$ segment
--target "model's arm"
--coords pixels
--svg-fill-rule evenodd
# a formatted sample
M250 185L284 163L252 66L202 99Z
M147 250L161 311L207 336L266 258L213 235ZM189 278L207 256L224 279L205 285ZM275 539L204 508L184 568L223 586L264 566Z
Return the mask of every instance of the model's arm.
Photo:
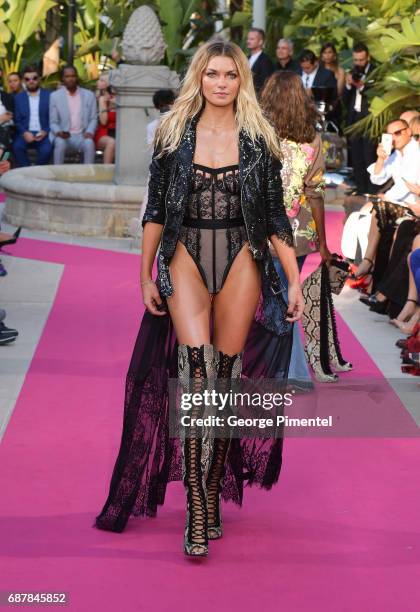
M325 184L324 176L325 170L325 166L324 157L322 151L322 140L318 133L313 145L314 149L314 154L312 162L304 179L304 192L308 203L311 209L311 213L315 224L319 245L319 250L321 255L322 261L329 262L331 258L331 254L327 246L325 227L325 215L324 206Z
M145 212L142 221L143 233L141 267L140 279L144 304L151 314L162 316L167 314L163 311L158 310L157 306L162 303L158 290L152 278L152 273L153 265L161 238L165 216L165 157L157 158L158 152L155 150L152 162L150 168L148 191L148 200Z
M290 322L299 320L302 316L304 305L303 297L300 285L299 272L293 245L293 237L291 227L286 214L283 202L283 193L280 172L281 166L279 161L269 155L266 166L266 205L267 227L267 237L271 242L278 257L288 280L288 315L286 320Z

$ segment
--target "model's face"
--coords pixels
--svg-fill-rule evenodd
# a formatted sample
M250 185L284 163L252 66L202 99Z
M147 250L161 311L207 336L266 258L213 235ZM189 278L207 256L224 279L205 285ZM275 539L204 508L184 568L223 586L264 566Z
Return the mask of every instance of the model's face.
M225 56L219 56L211 59L202 75L202 92L206 101L215 106L227 106L233 103L238 94L240 83L239 72L233 59Z
M261 35L257 32L252 31L248 33L247 40L247 47L252 53L252 51L256 51L262 48L262 39Z
M369 62L369 54L364 51L360 52L353 52L352 56L353 58L353 65L365 69Z
M411 136L411 131L403 122L399 121L395 121L387 127L387 133L392 135L393 147L397 150L401 150L410 142Z
M40 80L39 75L35 72L26 72L23 77L25 82L26 87L29 92L36 92L40 85Z
M287 42L282 42L277 45L276 51L276 55L279 60L283 60L284 61L290 59L292 56L291 50Z
M21 87L21 80L19 76L17 75L10 75L8 78L8 84L9 88L12 93L20 91Z
M77 85L77 75L76 71L71 68L69 68L64 71L63 78L63 83L66 88L70 91L74 91L76 89Z
M313 72L315 70L316 66L316 64L312 64L310 61L306 60L301 62L300 61L300 65L302 69L302 70L305 74L309 74Z
M323 52L321 56L322 61L327 64L334 62L336 59L336 55L333 50L334 49L328 48L326 48Z

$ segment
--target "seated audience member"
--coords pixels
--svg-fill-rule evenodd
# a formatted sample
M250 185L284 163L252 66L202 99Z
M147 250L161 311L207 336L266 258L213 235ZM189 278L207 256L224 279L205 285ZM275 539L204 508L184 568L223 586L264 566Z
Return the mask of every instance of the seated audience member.
M101 89L98 98L98 110L99 124L95 136L95 142L98 149L103 151L103 163L110 164L114 162L115 156L116 117L116 98L114 89L109 86L105 89Z
M95 144L94 139L97 126L97 111L95 95L90 91L78 86L78 74L75 66L65 66L61 72L63 86L51 94L50 101L50 129L53 137L54 151L54 164L60 164L64 163L66 151L78 152L82 153L84 163L95 163Z
M13 144L13 151L18 166L24 167L30 165L27 152L30 147L37 150L36 165L44 165L49 163L52 151L52 147L49 137L49 109L50 91L40 87L41 80L37 66L28 66L24 71L23 76L27 90L15 95L15 117L16 135Z
M8 74L7 79L8 87L10 94L15 95L16 95L20 93L25 90L24 89L22 82L21 75L17 72L12 72Z
M108 72L104 72L100 74L96 84L96 89L95 93L97 100L109 87L109 74Z
M166 112L171 108L175 101L175 95L173 91L169 89L162 89L157 91L156 91L153 97L153 102L155 109L159 111L160 115ZM147 144L151 149L153 145L155 132L160 120L160 116L152 121L147 125Z
M373 204L373 211L365 256L356 272L356 278L369 273L375 267L377 281L382 274L384 263L386 267L396 220L407 213L407 207L416 204L416 196L407 185L407 181L417 184L420 165L420 150L416 140L411 138L411 130L405 121L398 119L389 123L387 127L387 133L392 135L393 145L393 152L389 156L381 143L377 147L377 161L368 167L371 182L376 185L383 185L392 177L394 185L383 196L382 200ZM378 254L381 261L375 260L381 236L384 241Z
M3 151L11 149L13 137L13 133L14 99L12 95L2 90L1 89L0 96L0 147Z
M417 117L420 117L420 112L415 110L408 110L401 113L401 114L399 118L404 121L411 127L410 124L413 119Z
M332 87L337 89L337 82L334 73L320 65L316 56L311 50L306 49L299 55L300 73L304 87L308 90L314 87Z
M344 69L339 65L338 60L338 56L337 51L333 43L327 42L322 45L320 54L320 58L322 66L327 69L333 72L337 82L337 94L340 99L343 94L344 90L346 81L346 77Z
M298 62L293 59L293 50L294 52L293 42L289 39L282 38L278 41L277 45L276 52L277 61L275 65L275 71L290 71L299 74L301 70Z

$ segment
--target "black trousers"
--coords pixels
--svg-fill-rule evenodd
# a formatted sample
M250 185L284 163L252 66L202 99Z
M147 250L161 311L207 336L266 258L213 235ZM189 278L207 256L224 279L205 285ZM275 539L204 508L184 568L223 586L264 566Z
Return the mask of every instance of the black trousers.
M408 255L411 251L414 238L419 232L419 224L414 220L405 220L399 225L393 247L391 256L387 267L380 283L378 283L377 289L390 300L389 313L391 318L398 316L406 301L408 293L409 279L409 271L407 261Z
M358 135L349 137L349 151L353 168L354 177L358 194L371 193L376 193L379 188L371 183L369 175L367 171L367 167L376 161L376 144L367 137Z

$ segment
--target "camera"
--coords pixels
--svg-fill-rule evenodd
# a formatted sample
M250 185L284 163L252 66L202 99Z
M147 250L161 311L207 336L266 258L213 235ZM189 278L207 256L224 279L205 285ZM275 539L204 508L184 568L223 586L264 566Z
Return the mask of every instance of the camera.
M364 72L361 68L357 66L353 66L352 70L351 71L351 76L354 82L358 82L361 81L363 76L364 76Z

